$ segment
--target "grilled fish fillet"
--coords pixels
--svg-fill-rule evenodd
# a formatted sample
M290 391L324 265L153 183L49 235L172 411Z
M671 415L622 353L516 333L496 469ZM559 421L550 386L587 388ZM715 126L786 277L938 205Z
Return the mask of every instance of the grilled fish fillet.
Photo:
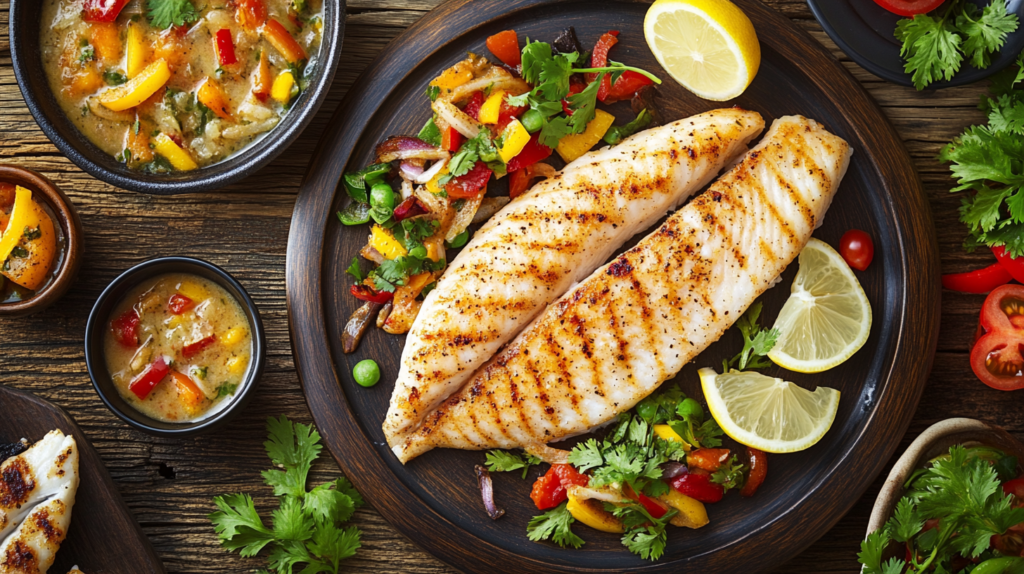
M53 563L57 551L67 532L79 482L78 467L79 457L75 439L55 429L22 454L7 460L0 467L0 565L0 574L34 574L45 573Z
M594 273L551 306L463 388L426 417L424 423L404 441L391 448L403 463L435 447L469 449L532 447L583 433L609 421L644 398L724 333L775 280L804 247L824 215L847 168L851 151L847 143L807 118L790 116L776 120L762 142L734 168L640 243Z
M415 429L427 413L465 384L472 374L553 301L604 262L633 235L644 230L705 185L747 149L746 144L764 129L764 121L758 113L733 108L712 111L639 133L616 146L584 154L552 178L540 183L491 218L457 257L427 297L408 336L402 355L400 370L383 428L390 445L399 444L403 434Z

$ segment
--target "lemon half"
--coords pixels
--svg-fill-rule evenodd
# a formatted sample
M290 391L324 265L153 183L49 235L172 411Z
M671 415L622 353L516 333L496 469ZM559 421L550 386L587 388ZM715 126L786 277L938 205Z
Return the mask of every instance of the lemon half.
M737 97L747 88L757 73L761 57L759 43L753 25L744 12L728 0L656 0L648 10L644 23L645 37L650 48L661 65L676 81L698 96L708 100L723 101Z
M804 373L816 373L835 367L848 359L862 347L868 338L872 321L872 313L869 301L851 268L834 249L824 242L812 238L799 257L799 270L793 282L790 296L773 325L780 333L778 340L768 355L773 362L789 370Z
M804 450L817 443L831 427L838 409L840 391L820 386L813 392L781 379L769 377L759 373L733 371L719 375L711 368L704 368L699 370L702 388L712 415L726 434L741 444L770 453L786 453Z

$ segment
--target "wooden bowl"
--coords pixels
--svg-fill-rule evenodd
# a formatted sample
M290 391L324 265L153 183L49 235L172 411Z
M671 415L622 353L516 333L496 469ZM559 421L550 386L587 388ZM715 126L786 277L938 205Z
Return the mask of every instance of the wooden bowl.
M43 0L11 0L9 13L10 55L19 88L32 115L45 134L66 157L89 174L111 185L138 192L162 195L170 195L208 191L222 187L252 175L286 150L312 121L321 104L325 101L337 69L342 48L346 5L345 0L324 0L324 30L315 71L310 78L309 86L297 99L292 109L273 130L241 151L218 163L191 171L157 175L131 170L94 144L78 130L61 108L51 90L41 57L40 38Z
M81 221L70 199L54 184L39 173L26 169L8 165L0 165L0 181L10 182L31 190L36 201L45 201L55 216L54 224L60 227L65 239L64 255L52 281L40 290L32 297L22 301L0 304L0 317L18 317L33 314L48 307L65 294L72 284L79 268L84 247L84 234Z
M978 443L1000 449L1024 463L1024 445L1000 427L974 419L962 418L952 418L935 423L918 436L899 459L888 476L874 504L865 536L882 527L892 514L897 503L904 494L904 485L911 474L931 459L948 451L950 447L957 444Z

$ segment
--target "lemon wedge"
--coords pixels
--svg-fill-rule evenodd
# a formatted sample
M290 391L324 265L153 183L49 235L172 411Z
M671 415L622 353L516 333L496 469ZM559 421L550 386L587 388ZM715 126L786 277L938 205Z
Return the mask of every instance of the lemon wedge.
M872 313L867 297L850 267L834 249L824 242L812 238L799 257L799 270L793 282L790 296L773 325L781 334L768 356L773 362L789 370L804 373L815 373L830 369L846 361L864 345L870 332Z
M702 388L712 415L724 432L739 443L770 453L786 453L804 450L817 443L831 427L838 409L840 391L820 386L813 393L790 382L753 372L732 371L721 375L707 367L699 371Z
M701 98L717 101L724 101L740 96L757 74L761 57L759 42L753 25L744 12L728 0L656 0L648 10L644 23L645 37L650 48L661 65L676 81Z

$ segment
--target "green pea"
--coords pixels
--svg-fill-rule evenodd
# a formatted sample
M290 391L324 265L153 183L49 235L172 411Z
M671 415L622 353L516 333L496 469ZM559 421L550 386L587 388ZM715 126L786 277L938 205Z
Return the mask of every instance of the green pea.
M703 421L704 415L703 409L697 401L691 398L687 398L677 406L677 414L685 420L696 423Z
M358 362L353 369L353 377L358 384L364 387L372 387L380 380L380 369L375 361L368 359Z
M648 398L640 402L637 406L637 414L643 419L648 422L652 421L657 417L659 405L658 405L657 401Z
M409 251L409 255L417 259L421 260L427 258L427 250L425 246L421 245L417 245Z
M389 209L393 209L395 205L395 195L390 185L383 183L374 183L371 189L370 201L371 207L385 207Z
M529 133L534 133L540 130L543 126L544 119L542 114L535 109L528 110L521 116L520 121Z
M463 246L468 242L469 238L469 234L468 230L464 230L464 231L455 237L452 241L448 242L448 246L451 248L459 248Z

